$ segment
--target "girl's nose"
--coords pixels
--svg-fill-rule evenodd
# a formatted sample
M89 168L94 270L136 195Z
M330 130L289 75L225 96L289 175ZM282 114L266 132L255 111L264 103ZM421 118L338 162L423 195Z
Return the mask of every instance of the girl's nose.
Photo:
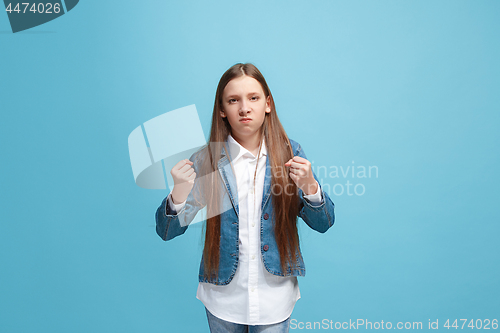
M241 106L240 110L239 111L240 115L244 115L251 111L250 107L248 103L249 102L247 102L243 100Z

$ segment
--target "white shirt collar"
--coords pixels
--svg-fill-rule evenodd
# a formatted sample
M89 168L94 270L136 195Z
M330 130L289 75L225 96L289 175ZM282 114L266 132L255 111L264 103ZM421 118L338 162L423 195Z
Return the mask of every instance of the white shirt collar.
M256 158L251 152L242 146L229 134L228 137L228 143L230 154L234 163L241 157L243 156L248 157L252 159ZM265 143L265 139L263 138L262 146L260 150L259 158L259 160L262 156L267 155L267 151Z

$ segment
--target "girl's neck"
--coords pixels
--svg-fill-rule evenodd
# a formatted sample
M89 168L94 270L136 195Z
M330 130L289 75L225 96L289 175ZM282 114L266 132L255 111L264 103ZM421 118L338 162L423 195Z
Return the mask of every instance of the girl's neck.
M231 135L239 144L249 151L255 156L256 156L259 150L260 142L261 137L259 133L254 133L256 134L250 137L241 137L237 136L233 131Z

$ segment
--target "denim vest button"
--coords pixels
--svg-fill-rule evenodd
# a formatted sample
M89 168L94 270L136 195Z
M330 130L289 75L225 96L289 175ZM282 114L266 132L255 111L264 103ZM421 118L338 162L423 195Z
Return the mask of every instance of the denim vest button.
M266 251L270 248L269 247L266 243L266 245L264 245L263 250Z
M268 213L265 213L264 216L263 216L266 221L269 217Z

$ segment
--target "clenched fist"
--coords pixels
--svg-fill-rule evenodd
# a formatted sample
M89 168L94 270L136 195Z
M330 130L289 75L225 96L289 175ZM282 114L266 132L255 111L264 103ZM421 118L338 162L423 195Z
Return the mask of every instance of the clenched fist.
M196 173L192 167L193 163L189 159L185 159L178 162L171 170L171 174L173 178L174 182L174 187L171 196L174 204L180 204L186 200L194 185L194 181L196 177Z
M316 193L318 189L318 184L313 175L311 164L308 160L299 156L295 156L291 159L285 163L285 166L290 167L289 174L291 178L297 186L297 187L301 189L305 195L310 195Z

